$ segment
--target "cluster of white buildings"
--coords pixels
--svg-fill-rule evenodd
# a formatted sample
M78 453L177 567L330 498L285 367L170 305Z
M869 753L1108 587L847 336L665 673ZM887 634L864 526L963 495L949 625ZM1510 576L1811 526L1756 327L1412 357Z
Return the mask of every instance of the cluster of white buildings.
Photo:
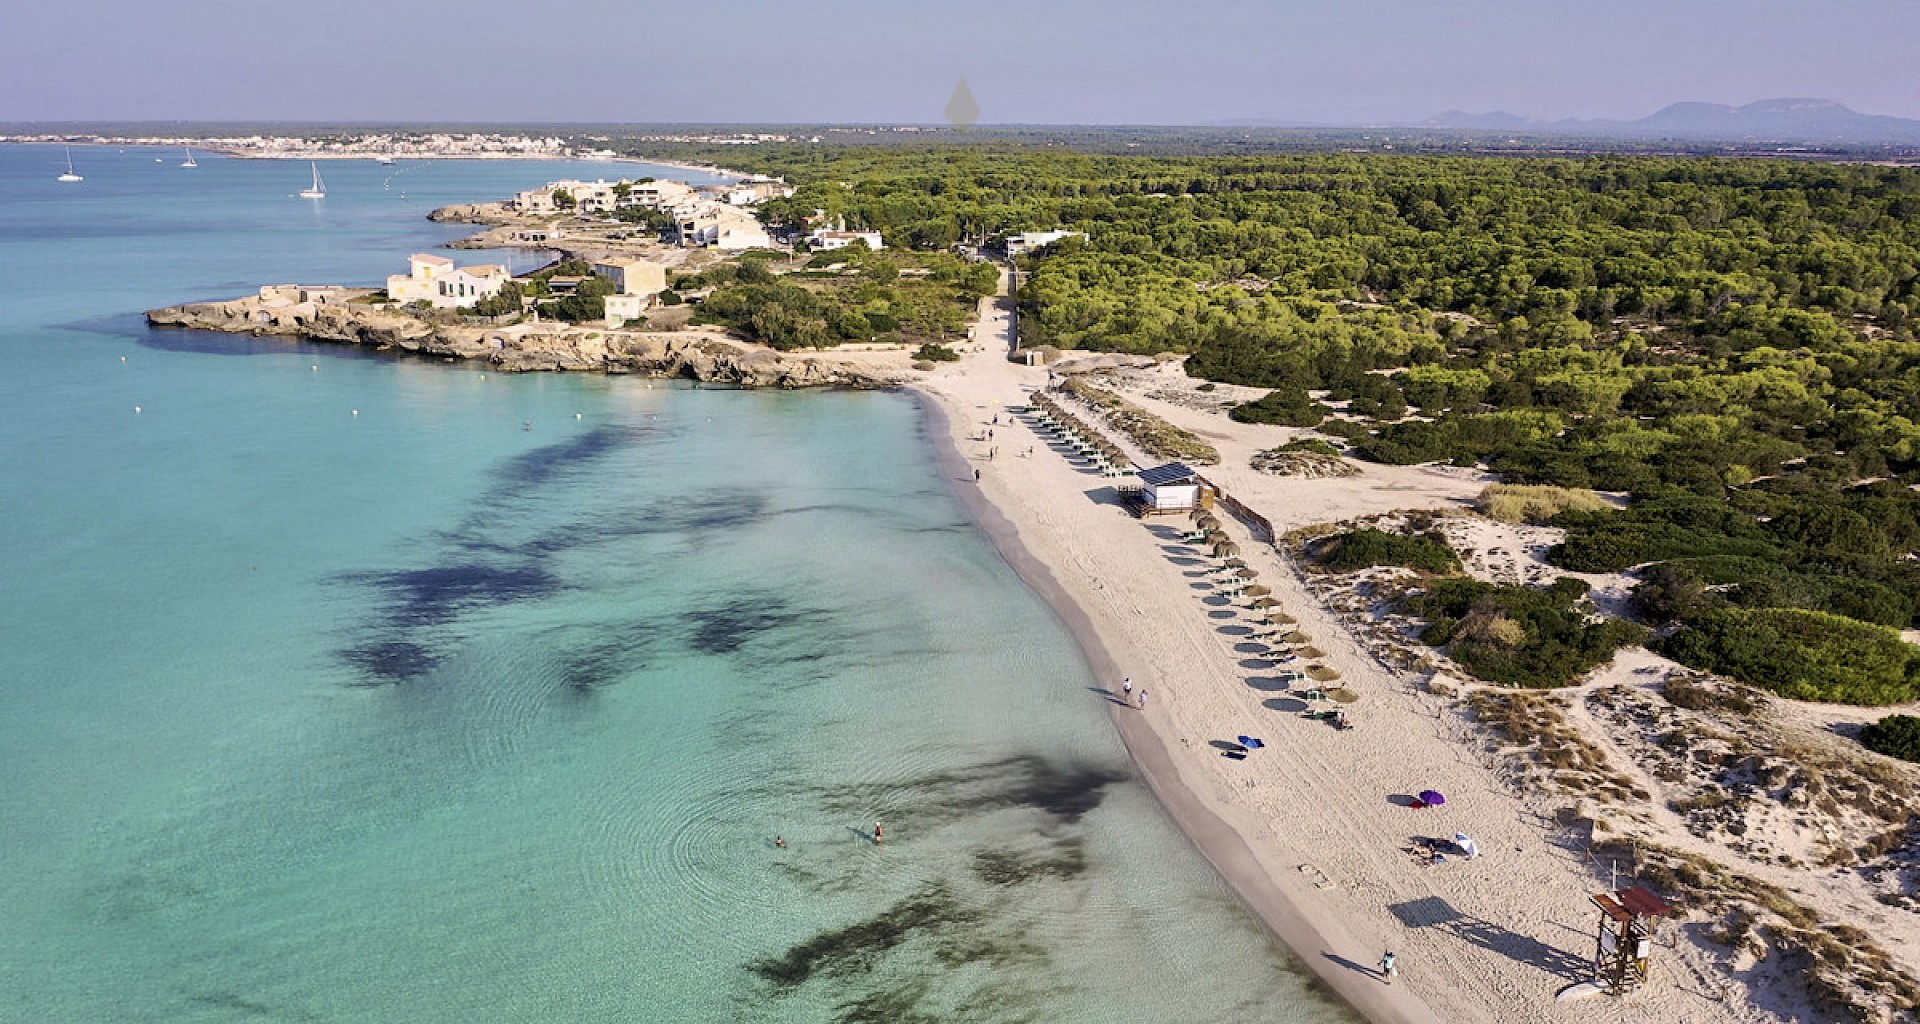
M409 259L409 274L391 275L387 280L387 295L396 303L426 302L435 308L450 309L471 306L483 299L497 295L511 278L505 266L492 264L458 267L452 259L432 254L413 254Z
M571 211L583 214L610 214L620 209L643 207L662 211L672 218L681 245L731 250L770 247L773 240L750 208L769 199L791 195L792 188L776 181L755 180L696 186L674 181L597 181L561 180L515 194L512 206L519 212L531 215L547 215Z
M396 303L424 302L437 309L461 309L499 294L513 279L505 267L495 264L458 267L452 259L432 254L414 254L409 257L409 273L387 278L387 296ZM604 298L608 326L618 326L626 320L641 318L667 288L667 268L661 263L636 257L611 257L593 262L593 273L610 281L617 290ZM298 301L327 301L309 298L302 294ZM293 286L274 286L282 291Z

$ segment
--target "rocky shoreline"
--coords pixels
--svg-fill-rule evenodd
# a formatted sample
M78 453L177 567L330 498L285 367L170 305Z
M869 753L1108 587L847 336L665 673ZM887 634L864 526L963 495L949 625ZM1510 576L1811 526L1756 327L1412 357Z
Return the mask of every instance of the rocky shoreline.
M508 372L556 371L625 373L754 387L799 388L824 387L880 388L903 383L900 378L816 356L791 355L708 333L665 333L599 329L554 322L494 326L437 322L409 314L358 303L349 297L344 301L271 302L257 298L177 305L147 312L150 325L337 343L458 360L477 360Z

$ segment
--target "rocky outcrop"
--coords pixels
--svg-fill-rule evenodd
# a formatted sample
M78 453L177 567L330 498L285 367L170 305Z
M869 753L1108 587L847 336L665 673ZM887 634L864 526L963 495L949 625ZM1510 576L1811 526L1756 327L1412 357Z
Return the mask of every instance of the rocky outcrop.
M438 322L408 313L357 303L267 303L254 298L193 304L148 311L148 322L156 326L328 341L431 356L484 361L506 372L581 371L682 378L752 387L798 388L832 386L867 388L892 386L900 381L818 357L788 354L708 336L596 329L561 323L520 325L509 328Z
M503 226L523 223L526 219L499 202L474 204L455 204L437 208L428 213L427 219L436 222L468 223L495 226Z

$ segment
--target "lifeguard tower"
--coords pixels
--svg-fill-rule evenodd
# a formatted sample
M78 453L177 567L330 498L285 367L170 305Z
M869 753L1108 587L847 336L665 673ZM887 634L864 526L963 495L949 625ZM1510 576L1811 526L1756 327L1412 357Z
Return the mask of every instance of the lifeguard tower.
M1673 913L1670 905L1643 885L1594 895L1590 901L1601 911L1594 960L1594 981L1616 994L1624 994L1648 981L1653 942L1660 921Z

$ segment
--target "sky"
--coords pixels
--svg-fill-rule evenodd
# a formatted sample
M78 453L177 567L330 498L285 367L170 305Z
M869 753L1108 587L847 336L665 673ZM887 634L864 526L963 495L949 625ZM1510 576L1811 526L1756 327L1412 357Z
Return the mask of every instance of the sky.
M1637 118L1678 100L1739 104L1775 96L1833 98L1863 112L1920 118L1920 4L1912 0L961 0L733 0L723 3L362 0L63 0L57 3L0 2L0 120L171 120L716 123L936 123L957 82L967 80L986 124L1192 124L1250 118L1345 124L1419 121L1444 110L1505 111L1538 118Z

